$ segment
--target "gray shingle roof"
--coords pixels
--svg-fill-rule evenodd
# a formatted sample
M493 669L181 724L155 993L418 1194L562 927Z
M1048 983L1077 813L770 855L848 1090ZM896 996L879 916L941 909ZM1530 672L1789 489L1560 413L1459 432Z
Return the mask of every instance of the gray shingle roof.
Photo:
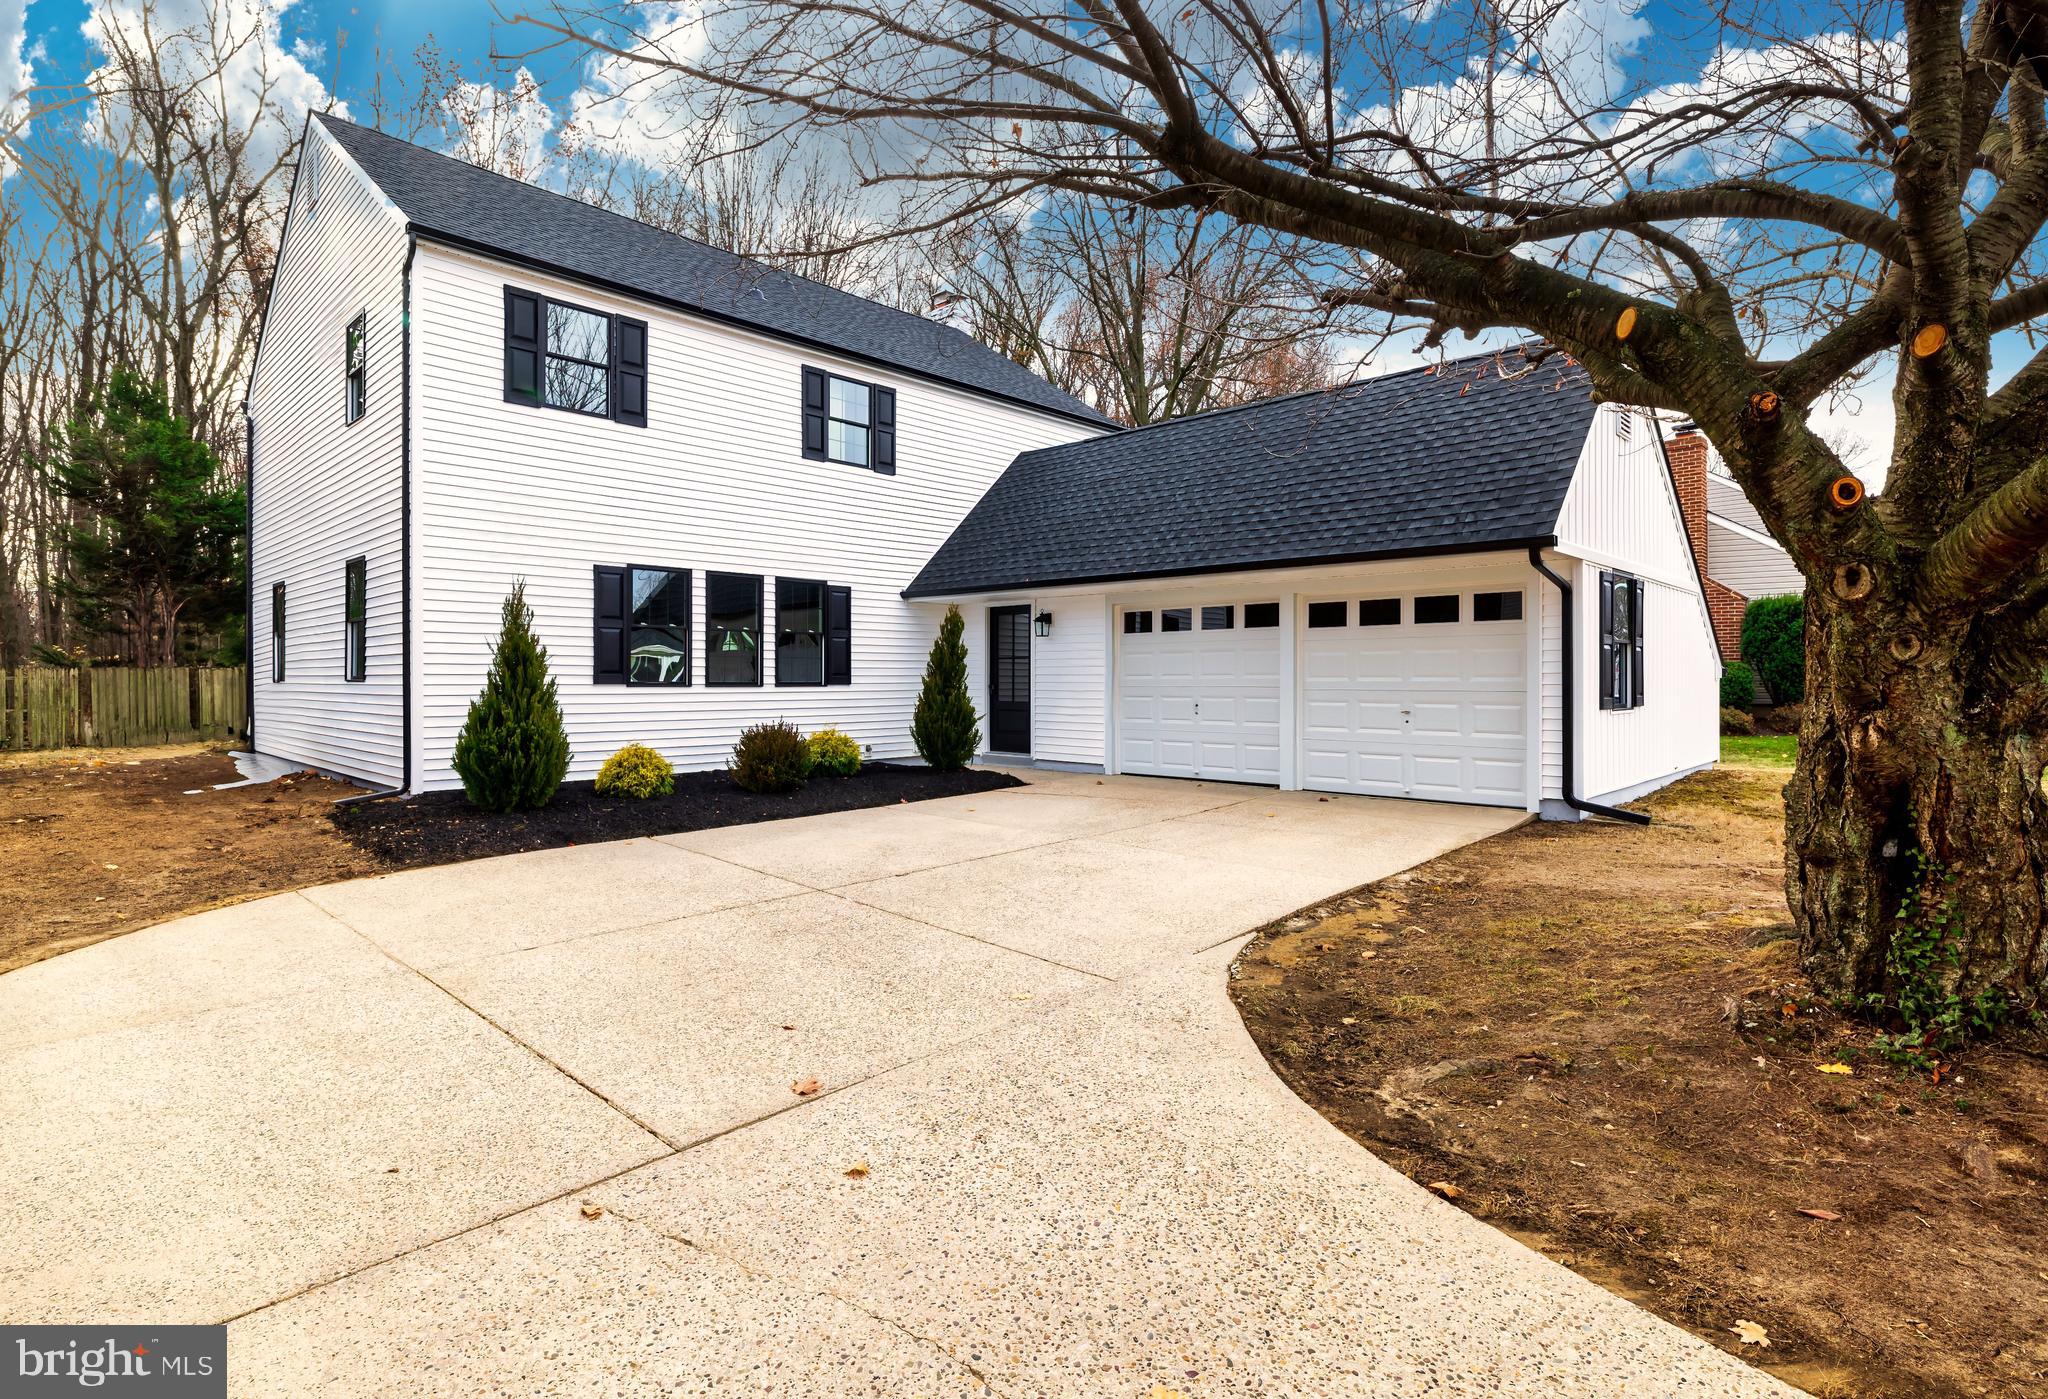
M490 172L370 129L321 114L315 118L403 213L416 230L643 297L928 378L1092 422L1105 421L1094 410L958 330L761 264L556 193Z
M1596 409L1585 372L1560 355L1509 351L1356 382L1341 388L1273 399L1020 455L904 592L912 597L1522 545L1550 539Z

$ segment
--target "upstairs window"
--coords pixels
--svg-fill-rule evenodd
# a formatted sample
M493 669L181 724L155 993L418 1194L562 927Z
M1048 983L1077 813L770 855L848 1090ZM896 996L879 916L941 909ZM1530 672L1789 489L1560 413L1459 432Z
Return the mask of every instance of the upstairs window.
M344 681L363 682L367 673L366 576L366 558L359 556L347 561L344 566Z
M808 366L803 369L803 454L806 459L840 462L871 469L880 474L894 474L896 467L896 405L894 389L851 379Z
M509 287L505 288L504 398L508 401L552 407L644 427L647 422L647 323L604 313Z
M358 314L347 326L345 334L345 424L352 424L363 417L366 406L366 312Z
M1640 579L1621 573L1603 571L1600 577L1600 676L1599 707L1604 710L1636 708L1644 703L1644 584Z

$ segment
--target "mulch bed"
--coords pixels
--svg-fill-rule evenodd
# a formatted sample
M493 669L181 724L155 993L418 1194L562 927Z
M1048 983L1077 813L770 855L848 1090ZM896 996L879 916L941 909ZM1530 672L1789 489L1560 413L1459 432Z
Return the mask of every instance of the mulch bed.
M1937 1082L1875 1053L1870 1026L1835 1013L1801 978L1782 889L1783 770L1722 766L1651 797L1652 827L1538 823L1465 849L1271 929L1238 958L1232 991L1249 1029L1283 1079L1331 1121L1412 1178L1578 1271L1824 1399L2048 1395L2048 1032L2027 1029L1959 1054Z
M756 794L738 787L725 771L677 773L672 796L642 800L596 796L591 781L565 783L544 810L489 814L474 808L460 790L343 806L333 812L334 825L352 842L391 868L408 868L511 853L744 824L984 792L1023 784L1010 774L981 769L944 773L921 767L871 764L852 777L816 776L792 794Z

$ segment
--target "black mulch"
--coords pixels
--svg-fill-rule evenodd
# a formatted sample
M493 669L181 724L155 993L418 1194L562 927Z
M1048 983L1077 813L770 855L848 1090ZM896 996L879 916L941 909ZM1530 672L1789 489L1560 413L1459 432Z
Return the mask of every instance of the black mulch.
M472 807L461 791L426 793L410 799L377 800L337 808L332 817L345 838L381 859L399 867L425 866L509 853L687 831L932 799L1022 785L1013 775L983 769L944 773L921 767L870 764L853 777L817 776L793 794L755 794L739 788L725 771L678 773L672 796L642 800L596 796L591 781L565 783L544 810L492 814Z

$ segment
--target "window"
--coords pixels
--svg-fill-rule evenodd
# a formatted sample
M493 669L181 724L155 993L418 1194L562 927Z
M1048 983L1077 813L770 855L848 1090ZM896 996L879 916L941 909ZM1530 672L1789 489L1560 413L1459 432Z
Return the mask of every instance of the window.
M1624 574L1604 571L1600 576L1600 709L1631 709L1644 703L1644 582Z
M1246 605L1244 609L1244 625L1247 629L1274 628L1279 626L1279 603L1258 603Z
M647 420L647 323L599 312L509 287L505 288L505 343L504 398L509 401L553 407L645 427Z
M825 583L817 581L777 578L775 671L778 685L825 685Z
M706 684L725 686L754 686L762 684L760 649L762 594L762 580L759 576L710 573L706 575Z
M631 604L625 672L626 683L634 685L684 686L690 684L691 580L690 571L636 566L628 570Z
M1418 625L1456 623L1460 617L1460 596L1456 594L1419 596L1414 599L1414 620Z
M1401 619L1401 600L1397 598L1362 599L1359 604L1359 622L1361 626L1371 627L1382 626L1399 626Z
M1190 608L1182 608L1164 609L1160 610L1160 631L1165 632L1184 632L1193 630L1192 612Z
M367 671L366 593L366 558L360 556L346 561L344 568L344 680L351 682L364 681Z
M363 417L366 405L366 312L358 314L348 325L345 334L345 424L352 424Z
M273 684L285 680L286 664L286 586L283 582L273 583L271 598L271 629L272 675Z
M1518 591L1508 592L1476 592L1473 598L1473 621L1480 622L1519 620L1522 616L1522 594Z
M1149 610L1127 611L1123 614L1123 630L1125 634L1147 634L1153 631L1153 613Z
M1203 630L1223 630L1232 629L1234 625L1235 607L1228 605L1212 605L1201 608L1201 621Z
M835 461L869 468L880 474L895 474L896 406L894 389L845 378L807 365L803 370L803 454L806 459Z
M1347 625L1348 605L1342 601L1310 602L1307 611L1307 623L1310 628L1338 628Z

